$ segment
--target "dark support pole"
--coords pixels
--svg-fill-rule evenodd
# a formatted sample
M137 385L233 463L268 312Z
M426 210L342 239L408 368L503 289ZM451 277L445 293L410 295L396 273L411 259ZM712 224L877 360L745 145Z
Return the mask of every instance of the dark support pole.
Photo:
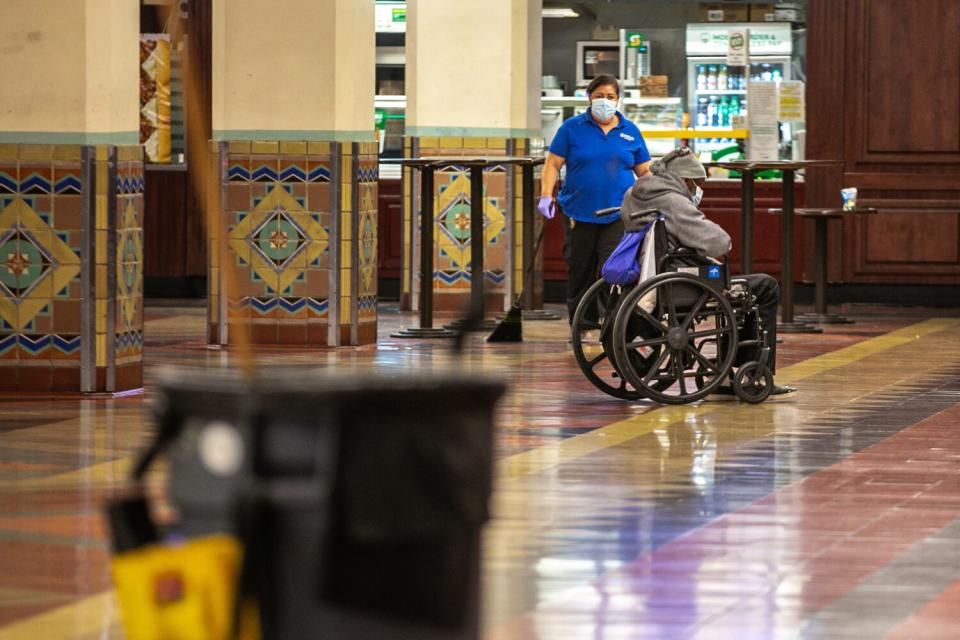
M815 218L815 306L813 314L801 314L797 320L822 324L846 324L854 322L845 317L837 314L828 314L827 309L827 239L829 216L823 215Z
M435 196L434 187L435 167L425 164L419 167L421 180L420 185L420 268L419 291L419 327L406 328L390 335L396 338L453 338L457 334L443 328L433 328L433 311L432 307L433 285L433 276L434 226L435 222L433 216Z
M428 165L421 168L421 213L420 280L419 303L420 329L432 329L432 294L433 272L434 223L433 219L434 199L434 169Z
M535 308L536 258L534 244L534 239L537 234L536 228L537 214L534 201L534 168L536 161L529 159L521 163L521 187L522 203L521 207L522 223L522 263L521 267L523 271L521 304L524 319L535 320L560 320L561 316L553 312L544 310L541 303L539 308Z
M484 250L485 246L483 192L484 165L476 164L470 167L471 187L471 213L470 217L471 233L471 304L473 309L485 311L484 298Z
M741 269L743 274L753 273L753 249L752 245L753 237L754 193L754 171L745 167L742 171L742 199L741 222Z
M795 178L793 169L784 169L782 173L782 201L781 234L781 278L780 287L781 291L782 321L786 325L794 322L794 277L792 261L793 253L794 209L795 204L794 191Z
M534 227L533 182L534 166L530 163L524 163L521 168L522 182L522 254L524 266L534 259L533 253ZM533 309L534 303L534 278L530 278L528 284L526 276L523 281L523 291L522 308L528 311Z
M827 301L826 297L827 279L827 227L828 219L824 218L817 218L815 221L815 248L816 262L815 285L815 309L814 313L818 316L827 316Z
M781 272L780 285L781 321L778 325L778 333L819 333L823 330L804 322L794 316L794 283L793 256L795 209L795 169L785 169L783 170L782 195L781 240Z

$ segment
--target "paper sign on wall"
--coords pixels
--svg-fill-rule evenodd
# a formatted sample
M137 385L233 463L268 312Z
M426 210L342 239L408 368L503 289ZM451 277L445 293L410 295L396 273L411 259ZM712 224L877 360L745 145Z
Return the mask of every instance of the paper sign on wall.
M749 104L748 113L748 124L769 124L776 123L778 116L777 83L770 81L750 81L748 85L747 99Z
M768 81L766 82L749 82L747 97L749 107L747 113L747 124L750 133L747 148L747 160L779 160L778 93L777 83Z
M784 122L803 121L805 118L805 84L801 81L784 81L780 83L779 92L779 121Z
M726 62L728 66L745 66L749 64L749 29L730 29L727 44L727 53Z

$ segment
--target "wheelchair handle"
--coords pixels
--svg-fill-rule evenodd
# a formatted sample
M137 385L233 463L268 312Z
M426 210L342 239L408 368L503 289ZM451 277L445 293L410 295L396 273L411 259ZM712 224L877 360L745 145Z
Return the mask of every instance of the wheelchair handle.
M620 211L621 207L617 206L618 207L611 207L603 209L598 210L594 212L595 217L603 217Z

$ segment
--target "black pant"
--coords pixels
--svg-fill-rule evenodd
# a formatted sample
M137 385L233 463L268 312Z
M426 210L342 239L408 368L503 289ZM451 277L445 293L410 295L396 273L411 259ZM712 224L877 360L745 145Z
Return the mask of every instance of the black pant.
M779 285L776 279L766 274L749 274L742 276L737 276L746 279L751 292L755 296L759 311L760 321L766 330L766 345L769 349L769 356L767 364L774 373L776 372L777 320L777 309L779 301ZM755 336L742 336L742 339L748 339Z
M623 224L619 218L609 224L596 224L565 219L564 248L564 256L568 270L566 296L569 316L567 321L571 322L580 300L590 286L598 279L600 269L622 239L624 232Z

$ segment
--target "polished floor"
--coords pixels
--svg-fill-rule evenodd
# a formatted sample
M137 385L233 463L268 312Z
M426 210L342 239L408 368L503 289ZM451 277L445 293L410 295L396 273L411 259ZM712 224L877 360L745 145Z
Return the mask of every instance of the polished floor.
M412 319L384 306L378 346L334 350L259 350L257 364L398 373L455 368L505 377L511 389L499 410L494 518L485 534L484 635L491 640L574 638L960 638L960 310L852 308L857 324L830 326L823 335L785 335L778 381L798 385L802 392L753 407L723 398L680 408L623 402L600 395L577 371L562 322L525 323L527 339L522 345L487 345L477 338L462 359L453 359L444 343L393 341L388 332ZM0 396L0 640L123 638L108 579L106 543L99 510L104 499L122 489L130 458L150 434L150 383L161 365L233 366L235 355L202 344L203 308L168 305L147 308L147 393L123 398ZM151 483L160 494L163 480L157 473Z

